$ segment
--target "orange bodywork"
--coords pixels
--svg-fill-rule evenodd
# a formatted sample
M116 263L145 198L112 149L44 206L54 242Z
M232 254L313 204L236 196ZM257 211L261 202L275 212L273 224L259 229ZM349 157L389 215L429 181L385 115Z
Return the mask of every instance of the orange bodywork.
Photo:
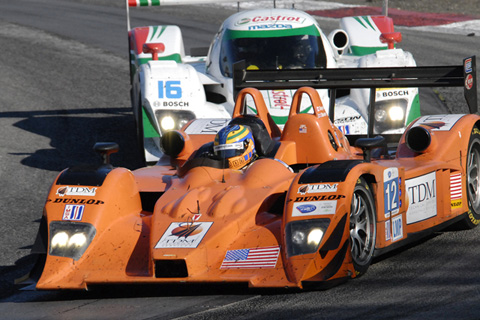
M382 154L368 162L363 160L363 150L350 145L347 139L330 121L315 90L301 87L296 93L287 123L282 133L271 120L258 89L245 89L240 92L234 112L234 118L246 117L242 112L245 96L250 95L256 103L258 117L277 146L274 156L260 158L243 171L199 165L182 172L179 168L188 164L197 149L206 142L213 141L214 136L189 137L184 131L180 133L186 146L170 166L154 166L132 171L121 168L112 168L97 185L76 183L74 175L66 171L61 174L49 193L44 212L47 225L59 222L57 229L68 224L82 224L93 226L95 233L84 253L79 257L52 255L52 239L51 226L48 230L49 247L44 268L37 285L37 289L86 289L89 285L111 283L244 282L254 287L304 287L304 283L356 277L352 263L349 222L354 187L360 177L368 182L373 194L376 218L376 251L384 251L408 240L409 236L438 226L468 212L465 170L469 136L480 118L475 115L458 116L449 130L435 130L425 126L433 139L425 151L415 152L408 148L405 135L417 124L412 123L400 141L395 157ZM317 251L304 254L289 254L289 240L286 230L292 222L320 219L328 224ZM384 189L393 172L398 182L396 212L387 212L387 208L393 203ZM429 217L417 217L418 203L428 193L437 208ZM461 199L453 203L451 199L451 177L458 174L461 180ZM299 113L302 94L310 95L314 114ZM297 209L302 203L306 206L312 203L323 210L304 213ZM323 176L332 162L339 175L327 178ZM249 262L250 254L266 258ZM82 211L76 217L70 210Z

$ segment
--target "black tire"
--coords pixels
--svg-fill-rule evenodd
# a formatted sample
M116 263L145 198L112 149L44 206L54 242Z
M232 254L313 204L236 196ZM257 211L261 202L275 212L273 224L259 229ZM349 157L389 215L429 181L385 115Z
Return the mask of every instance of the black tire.
M144 140L143 119L141 100L141 97L138 104L138 108L134 109L135 115L134 113L136 128L136 138L137 148L139 156L139 161L143 167L146 163L144 144Z
M356 276L361 276L366 272L372 261L375 248L376 238L376 217L374 201L372 194L368 185L363 178L359 178L354 189L351 207L350 220L351 258L355 270Z
M462 221L460 226L464 229L474 229L480 222L480 130L475 126L472 130L467 153L466 176L466 185L468 208L469 210L464 220Z

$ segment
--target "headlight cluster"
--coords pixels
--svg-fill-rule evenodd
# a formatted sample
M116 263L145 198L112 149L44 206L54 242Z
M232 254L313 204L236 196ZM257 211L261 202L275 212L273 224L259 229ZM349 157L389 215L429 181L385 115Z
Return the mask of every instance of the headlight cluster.
M95 236L96 232L95 228L90 224L86 223L54 221L50 223L50 239L49 254L55 256L68 257L77 260L82 256Z
M191 120L195 119L195 115L190 111L178 110L173 111L157 110L155 114L158 122L160 126L162 133L172 130L179 130L186 124Z
M403 99L397 99L393 100L388 100L380 101L376 102L375 107L375 133L381 133L388 130L401 128L405 126L405 121L407 106L407 100Z
M313 219L311 220L307 220L295 221L288 224L286 228L286 240L288 256L313 253L317 251L324 235L329 225L330 221L329 219Z

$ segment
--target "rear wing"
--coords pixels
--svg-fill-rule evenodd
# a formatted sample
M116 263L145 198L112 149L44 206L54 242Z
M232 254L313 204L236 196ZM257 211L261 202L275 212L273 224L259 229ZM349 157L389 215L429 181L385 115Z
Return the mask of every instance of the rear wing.
M157 6L178 5L189 5L206 4L210 3L214 4L232 2L237 2L237 3L250 1L252 0L126 0L127 25L128 32L131 28L130 26L130 22L129 7L146 7ZM275 0L272 0L274 4L275 7Z
M338 89L366 88L370 89L370 95L368 127L368 136L373 136L373 128L375 109L375 94L377 88L420 87L464 87L464 95L468 105L470 113L476 113L478 109L477 98L476 56L464 58L463 65L449 66L405 67L320 69L264 70L246 70L244 61L239 62L234 65L233 82L234 98L242 88L253 87L260 90L285 89L290 89L294 90L305 86L317 89L328 89L330 93L329 116L333 123L336 93Z

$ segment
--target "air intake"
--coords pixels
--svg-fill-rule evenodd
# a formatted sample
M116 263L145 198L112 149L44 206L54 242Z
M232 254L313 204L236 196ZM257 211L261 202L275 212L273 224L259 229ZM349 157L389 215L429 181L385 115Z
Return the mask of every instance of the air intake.
M434 138L433 133L426 128L422 126L417 126L412 128L406 133L405 140L408 148L415 152L420 153L426 152L428 148L432 145L433 139Z
M188 272L185 260L155 260L155 278L183 278L188 277Z

